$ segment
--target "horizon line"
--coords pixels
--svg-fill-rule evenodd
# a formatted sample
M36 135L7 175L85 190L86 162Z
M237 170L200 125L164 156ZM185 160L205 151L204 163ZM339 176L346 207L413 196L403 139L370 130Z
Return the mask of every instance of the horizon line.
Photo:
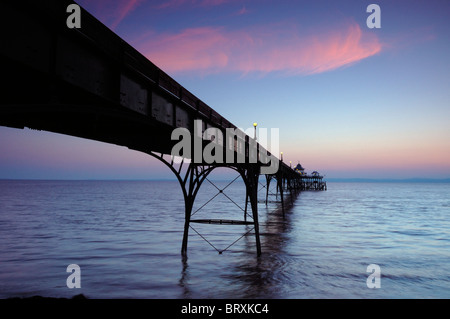
M333 178L324 179L325 182L371 182L400 183L410 182L413 183L450 183L450 178L434 178L422 177L400 178L368 178L364 177L346 178L335 177ZM177 181L175 177L173 178L150 178L146 179L128 178L90 178L92 179L82 178L78 179L72 178L0 178L0 181L119 181L117 182L123 181L150 182L154 182ZM229 181L225 178L213 178L213 180L220 181Z

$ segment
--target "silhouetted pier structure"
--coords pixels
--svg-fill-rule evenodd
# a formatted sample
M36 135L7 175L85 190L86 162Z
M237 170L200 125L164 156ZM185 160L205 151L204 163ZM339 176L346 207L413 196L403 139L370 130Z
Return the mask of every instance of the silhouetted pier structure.
M64 0L25 1L0 1L0 31L2 42L0 49L0 62L2 78L0 109L0 125L22 129L26 127L90 139L123 146L149 154L164 163L174 173L180 184L183 194L185 206L185 223L181 250L183 255L187 253L188 237L191 222L214 224L252 225L256 241L257 255L261 254L259 233L257 189L260 175L266 175L267 189L272 179L276 179L284 211L284 192L292 193L304 190L326 190L320 176L304 177L268 151L253 138L245 134L230 122L191 93L83 9L81 11L81 28L70 29L67 25L67 7L75 2ZM192 220L192 210L199 189L210 173L217 167L226 167L237 171L246 185L246 200L243 220L213 219ZM196 142L200 141L200 148L208 147L212 139L225 154L232 154L233 162L208 162L204 160L196 161L191 155L195 153ZM170 154L178 140L172 140L172 132L177 128L182 128L193 137L191 151L183 155L183 159L177 162ZM219 130L223 138L203 138L210 128ZM278 164L277 170L270 173L263 173L272 164ZM227 129L232 129L236 134L230 138L226 135ZM251 215L247 212L250 205Z
M294 170L296 172L300 175L300 179L294 181L294 182L299 184L295 186L303 191L313 190L320 191L326 190L327 188L326 182L323 180L323 176L318 172L314 170L311 174L307 174L304 169L300 163L298 163Z
M309 191L307 190L321 191L326 190L327 186L325 181L323 181L323 176L309 175L305 175L307 176L302 176L300 182L300 190Z

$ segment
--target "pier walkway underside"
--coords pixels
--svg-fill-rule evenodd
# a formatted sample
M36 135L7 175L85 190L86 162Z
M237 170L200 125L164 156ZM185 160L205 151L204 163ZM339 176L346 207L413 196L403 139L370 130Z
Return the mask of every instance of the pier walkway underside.
M293 193L303 190L326 190L326 185L321 176L313 178L300 175L273 154L191 93L83 9L81 13L83 27L71 29L66 26L67 13L66 9L73 1L59 0L39 1L1 1L0 6L0 32L3 43L0 48L0 60L2 81L0 107L0 125L22 129L26 127L115 144L146 153L163 162L176 176L181 186L185 204L185 223L181 252L186 255L191 222L254 225L257 255L261 254L258 217L258 183L261 174L265 176L268 191L271 180L275 179L284 213L284 195L286 191ZM200 187L214 169L220 167L227 167L236 171L245 183L246 197L244 220L191 220L193 205ZM181 159L171 156L174 147L179 141L173 138L173 133L176 128L184 130L192 136L191 148L183 152ZM202 152L213 143L215 151L221 150L222 160L217 161L196 160L192 155L197 153L199 140ZM210 136L211 128L221 133ZM247 214L247 206L251 207L251 214ZM231 130L236 134L226 135ZM266 205L269 194L267 190Z

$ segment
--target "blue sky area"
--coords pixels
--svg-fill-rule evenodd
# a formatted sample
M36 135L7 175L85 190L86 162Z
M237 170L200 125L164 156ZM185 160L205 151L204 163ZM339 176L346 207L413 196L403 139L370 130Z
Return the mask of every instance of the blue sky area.
M255 121L263 128L280 128L280 148L286 161L301 162L308 172L317 170L331 178L450 178L450 40L449 1L360 1L184 0L159 1L133 0L79 0L78 3L198 97L240 128L250 128ZM123 147L45 132L0 127L0 178L53 179L146 179L172 178L171 172L155 159ZM381 9L381 28L368 28L366 7L375 2Z

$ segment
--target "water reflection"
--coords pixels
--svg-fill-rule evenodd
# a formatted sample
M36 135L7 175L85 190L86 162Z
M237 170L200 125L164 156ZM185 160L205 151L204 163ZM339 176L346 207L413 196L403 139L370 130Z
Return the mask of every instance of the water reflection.
M289 262L290 257L284 250L289 239L288 233L293 229L290 221L292 212L299 193L286 193L284 201L284 215L281 202L272 203L267 206L263 204L258 205L260 224L260 234L262 250L262 255L257 258L254 230L242 238L242 250L227 252L222 256L217 256L218 260L211 264L211 268L205 267L206 271L199 276L193 272L198 271L198 265L193 266L193 270L190 269L189 256L181 256L182 269L179 284L182 291L182 298L192 298L193 296L203 298L237 298L241 299L268 298L281 298L278 287L290 276L284 274ZM218 280L221 284L220 292L210 288L212 282L202 284L198 282L203 280L208 281ZM245 232L249 231L252 227L246 226ZM216 268L213 264L218 263L222 265ZM228 269L224 264L230 265ZM221 273L214 272L219 269ZM200 292L202 288L206 289Z
M448 236L450 208L448 196L450 184L366 184L356 183L334 184L332 190L325 192L302 192L289 208L290 200L286 198L286 211L283 219L280 203L258 204L263 256L257 259L254 232L240 239L232 248L220 255L193 232L189 237L188 259L180 257L184 220L184 206L177 182L0 181L0 236L2 243L0 254L0 297L34 296L72 297L74 292L66 287L66 266L75 262L82 268L82 293L89 298L431 298L448 298L450 283ZM205 225L206 236L222 250L252 226L221 226ZM242 217L242 211L222 197L223 202L211 203L197 215L205 213L207 218ZM368 289L366 267L373 263L380 265L382 272L382 289ZM233 199L246 196L242 182L228 193ZM214 189L199 200L198 205L205 203L218 189Z
M187 299L191 298L188 285L189 278L188 273L188 259L187 255L183 255L181 256L182 268L181 277L179 281L179 285L182 289L182 298Z

